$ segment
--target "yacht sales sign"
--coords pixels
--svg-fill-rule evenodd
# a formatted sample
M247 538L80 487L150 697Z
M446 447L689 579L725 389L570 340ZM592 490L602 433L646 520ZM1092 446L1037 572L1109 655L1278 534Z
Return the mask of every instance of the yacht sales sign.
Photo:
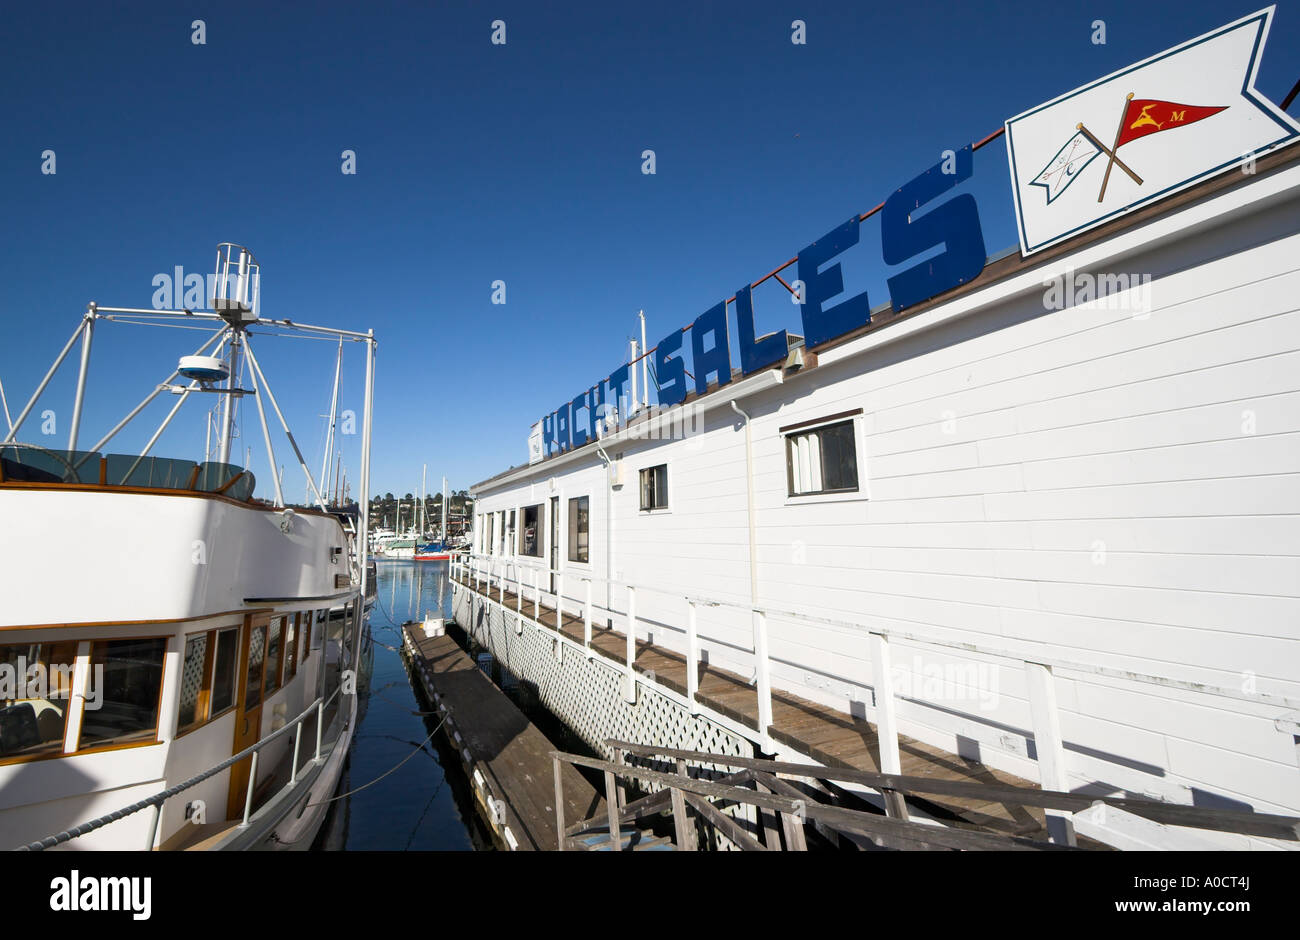
M1270 7L1086 85L1004 122L1021 253L1026 257L1236 167L1252 172L1256 156L1300 138L1300 125L1255 91L1254 84L1274 8ZM899 312L978 277L987 260L976 202L971 194L949 192L973 176L972 146L954 152L891 194L879 212L882 262L905 267L887 279L891 308ZM810 349L871 323L867 293L843 298L843 276L835 257L859 242L860 217L855 215L798 253L800 326ZM653 352L659 404L666 408L684 402L690 389L704 395L711 374L721 386L733 380L727 304L724 300L659 342ZM630 367L626 364L535 424L530 437L530 463L583 444L621 423ZM748 375L784 359L788 351L786 330L757 338L749 286L734 294L740 373ZM684 349L691 349L691 371L685 370Z

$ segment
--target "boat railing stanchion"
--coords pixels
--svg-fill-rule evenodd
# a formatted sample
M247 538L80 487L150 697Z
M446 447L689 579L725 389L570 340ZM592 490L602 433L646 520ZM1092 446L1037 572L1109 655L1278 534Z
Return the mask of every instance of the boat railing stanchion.
M501 570L498 576L498 603L503 606L504 602L504 590L506 579L506 575L508 562L503 559L501 566Z
M584 578L585 590L584 615L584 643L587 658L591 659L594 655L591 647L592 641L592 583L590 578Z
M687 697L690 710L693 715L698 713L696 698L698 687L698 669L699 653L697 623L697 608L695 600L687 597L688 612L687 625Z
M154 803L152 818L145 849L147 851L152 851L156 840L162 809L162 802Z
M555 657L557 661L562 663L563 645L563 573L557 575L556 618Z
M534 624L540 627L540 596L541 592L540 583L540 569L534 569L533 576L533 592L534 596L533 615Z
M319 701L318 705L316 729L315 761L319 763L321 761L322 733L324 714L324 698L322 697Z
M302 723L298 721L295 731L295 737L293 757L291 768L291 776L290 785L296 784L297 780L299 760L300 756L300 748L302 728Z
M243 818L240 828L248 828L254 789L256 781L256 774L258 765L259 751L254 751L251 759L251 763L247 785L244 811Z
M516 635L522 634L523 628L523 617L522 613L523 593L522 569L516 566Z
M626 633L626 686L624 692L625 700L630 704L634 704L636 700L635 674L634 669L636 633L636 589L634 585L627 585L628 591Z

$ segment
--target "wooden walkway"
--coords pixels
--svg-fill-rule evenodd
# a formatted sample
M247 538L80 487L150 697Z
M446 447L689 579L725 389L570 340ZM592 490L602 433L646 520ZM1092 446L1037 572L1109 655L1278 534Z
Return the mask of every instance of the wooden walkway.
M555 822L552 744L478 667L475 661L449 636L426 637L421 626L404 626L403 640L428 699L434 702L444 723L443 731L459 752L482 816L507 849L556 851L558 845ZM572 765L562 765L565 818L575 821L603 812L603 803L592 786Z
M823 765L879 772L879 749L874 726L864 721L782 690L773 689L771 737ZM1048 839L1043 809L1002 802L945 796L923 797L908 795L907 804L949 825L1043 840ZM1038 786L1011 774L993 770L934 746L900 735L901 774L932 779L1026 787ZM697 702L757 731L758 705L755 690L744 677L702 663L698 675ZM643 675L652 674L655 682L679 694L687 694L685 656L638 640L633 667ZM626 665L626 635L592 624L592 649L625 669ZM583 644L583 619L567 610L559 627L568 638ZM552 630L556 629L555 609L542 602L538 621ZM516 607L516 595L507 589L502 602L511 613ZM533 599L524 598L523 615L532 620ZM459 584L483 596L468 578L456 578ZM498 602L498 589L493 585L489 600Z

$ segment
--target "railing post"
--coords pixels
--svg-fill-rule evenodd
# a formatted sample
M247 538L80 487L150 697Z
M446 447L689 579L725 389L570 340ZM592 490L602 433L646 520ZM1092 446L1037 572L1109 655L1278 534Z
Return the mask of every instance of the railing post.
M754 609L753 614L754 644L754 652L756 663L756 680L758 700L758 729L766 741L769 737L772 720L772 705L770 672L765 611Z
M619 777L617 787L617 804L620 811L626 804L626 789L623 780ZM613 752L614 763L621 767L627 765L625 754L622 748L615 748Z
M588 659L592 658L593 652L591 648L592 636L592 584L590 578L584 578L585 586L584 617L584 645L586 649L586 655Z
M1068 791L1069 783L1065 767L1065 753L1059 718L1053 674L1050 667L1026 661L1025 668L1034 732L1034 740L1040 774L1040 786L1046 790ZM1049 838L1052 842L1073 846L1076 842L1072 819L1059 811L1048 809L1045 814Z
M563 589L563 572L557 574L556 579L555 611L556 615L556 630L560 631L562 624L564 590Z
M256 782L256 775L258 764L259 751L254 751L251 760L251 764L247 786L245 805L242 823L240 828L246 828L249 824L249 820L254 790Z
M901 767L889 640L882 634L872 633L871 638L877 718L877 733L880 756L880 771L886 774L901 774ZM908 816L903 796L896 791L883 791L887 814L892 817L906 820Z
M516 571L517 576L516 581L516 632L518 636L523 633L522 612L523 591L522 576L522 571L517 566Z
M540 623L540 571L535 569L533 573L534 606L533 615L533 619L536 625Z
M636 653L636 587L628 584L628 602L626 632L626 687L624 691L625 700L629 703L636 703L636 688L634 664Z
M561 761L559 757L553 757L553 770L555 797L555 807L557 838L557 851L565 851L566 830Z
M152 815L152 819L147 842L145 848L146 851L152 851L157 835L162 809L162 803L158 803L153 806L154 811Z
M300 720L296 726L293 759L291 767L291 776L290 785L296 784L300 751L300 747L302 727L302 723Z
M688 597L687 640L687 695L689 707L692 714L698 714L696 699L698 688L698 666L699 656L697 622L697 609L696 602Z
M619 810L617 806L617 796L615 790L615 778L613 773L609 771L604 772L607 809L607 815L611 847L611 851L621 851L621 842L619 824Z
M315 759L318 763L321 759L322 733L324 709L324 698L322 697L318 705L318 709L316 727L316 736Z
M503 559L501 567L501 573L498 579L498 603L503 606L504 602L504 592L506 567L506 563Z

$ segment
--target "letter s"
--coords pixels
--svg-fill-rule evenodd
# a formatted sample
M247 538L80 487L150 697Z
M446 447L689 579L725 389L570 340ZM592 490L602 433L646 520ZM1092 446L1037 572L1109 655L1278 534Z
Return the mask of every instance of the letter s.
M945 245L945 251L888 279L892 308L897 311L921 302L977 276L984 267L986 257L976 200L969 194L958 195L918 217L912 218L913 211L972 176L973 170L972 149L969 145L956 153L956 174L941 172L942 162L937 164L906 184L889 197L882 211L881 231L883 260L890 265L897 265L935 246Z

